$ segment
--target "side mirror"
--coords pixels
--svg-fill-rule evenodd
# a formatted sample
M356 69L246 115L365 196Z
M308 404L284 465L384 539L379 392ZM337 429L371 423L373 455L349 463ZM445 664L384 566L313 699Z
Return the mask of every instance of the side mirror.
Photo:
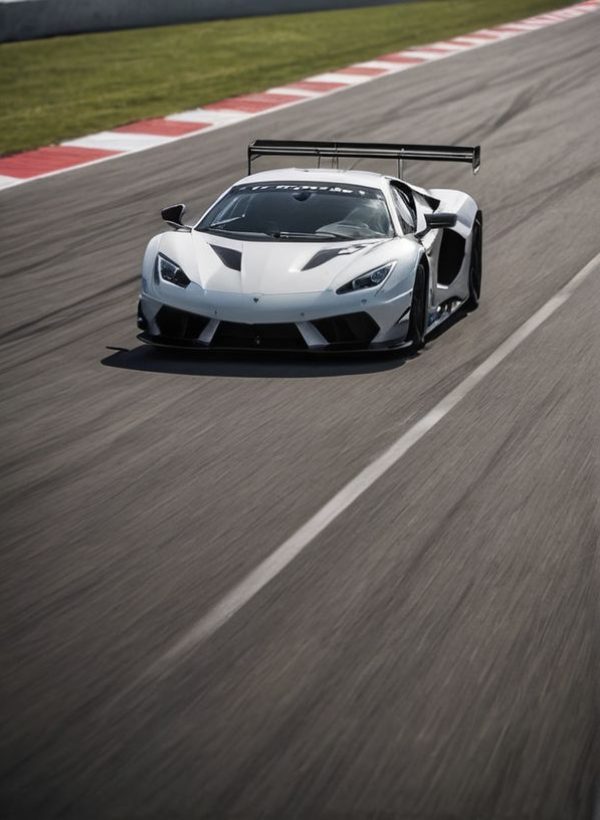
M161 216L167 223L176 229L186 228L190 228L183 224L181 220L186 210L185 204L177 204L165 208L161 210Z
M427 229L436 229L451 228L456 225L457 218L456 214L448 212L435 212L425 214L425 220Z

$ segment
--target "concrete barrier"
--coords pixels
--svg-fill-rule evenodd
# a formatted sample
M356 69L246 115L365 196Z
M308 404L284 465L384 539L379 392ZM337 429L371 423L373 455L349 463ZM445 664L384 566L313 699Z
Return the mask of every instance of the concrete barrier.
M195 21L283 13L290 13L396 3L404 0L8 0L0 0L0 42L31 39L56 35L162 25Z

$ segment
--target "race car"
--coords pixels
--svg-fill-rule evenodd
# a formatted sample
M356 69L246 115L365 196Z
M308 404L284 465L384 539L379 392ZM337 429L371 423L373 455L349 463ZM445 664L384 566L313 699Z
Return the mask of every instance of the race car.
M152 345L196 350L251 349L298 351L388 350L406 347L421 348L428 334L462 308L473 310L479 303L482 273L482 214L473 198L459 190L419 188L402 178L405 160L457 161L470 163L476 174L480 163L480 147L463 147L259 140L248 146L248 175L224 192L195 225L183 225L184 204L164 208L161 216L173 228L152 238L144 254L138 315L139 339ZM252 162L263 156L317 157L318 167L281 169L252 173ZM397 176L339 168L341 158L395 160ZM323 159L332 158L332 168L320 167Z

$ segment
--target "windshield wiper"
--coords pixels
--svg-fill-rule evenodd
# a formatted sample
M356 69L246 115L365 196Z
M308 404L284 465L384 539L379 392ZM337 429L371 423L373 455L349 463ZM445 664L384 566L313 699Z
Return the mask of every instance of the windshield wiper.
M320 231L316 233L316 236L325 236L330 237L341 240L348 241L354 241L365 237L349 236L344 234L333 232L320 232Z
M217 227L213 224L212 224L204 228L201 227L197 230L203 231L242 236L246 235L251 236L271 237L273 235L265 232L229 229Z
M274 238L302 238L317 239L324 237L348 239L348 237L342 237L341 235L330 232L304 232L282 231L276 231L270 234Z
M226 224L231 220L224 220L221 222L212 223L205 227L200 227L196 230L234 235L241 237L245 235L266 237L274 239L306 239L317 240L330 238L334 240L353 241L357 238L345 235L326 231L316 233L310 232L276 231L269 232L257 231L249 231L232 228L219 227Z
M237 216L222 220L211 223L208 227L211 228L218 228L223 225L239 220L241 217Z

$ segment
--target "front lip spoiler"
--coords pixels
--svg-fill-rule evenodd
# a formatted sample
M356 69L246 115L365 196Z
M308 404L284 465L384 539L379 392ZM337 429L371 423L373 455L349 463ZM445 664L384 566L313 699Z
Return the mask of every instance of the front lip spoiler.
M221 346L199 342L183 342L179 340L170 340L160 336L155 336L145 333L141 333L136 336L143 343L154 347L185 352L207 353L212 352L245 352L297 354L327 354L373 352L382 352L406 349L412 347L412 342L387 342L373 343L366 346L356 343L342 343L319 346L308 346L304 348L293 348L271 347L267 345L247 346Z

